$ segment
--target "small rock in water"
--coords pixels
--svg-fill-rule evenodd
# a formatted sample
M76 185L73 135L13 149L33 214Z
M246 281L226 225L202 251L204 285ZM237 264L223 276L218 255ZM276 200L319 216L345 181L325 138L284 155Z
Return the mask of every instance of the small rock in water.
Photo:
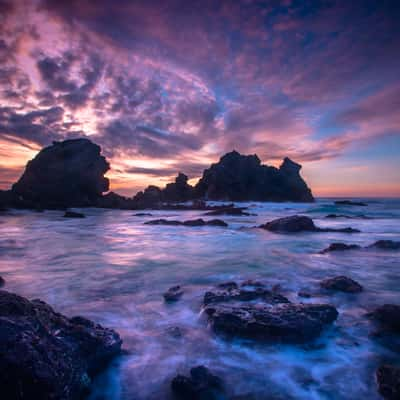
M389 304L385 304L378 307L367 315L374 320L381 324L382 327L400 334L400 305Z
M184 292L181 286L177 285L170 288L163 294L163 296L166 302L173 302L179 300L181 296L182 296Z
M380 240L366 247L369 248L375 248L387 250L396 250L400 249L400 241L386 240Z
M156 220L153 220L145 222L146 225L162 225L181 226L192 227L207 226L205 225L212 226L220 226L225 227L229 225L224 222L224 221L216 219L207 221L200 219L181 221L173 220L160 219Z
M145 222L144 223L144 224L149 225L169 225L174 226L183 224L182 223L182 222L174 220L158 219L156 220L152 220Z
M64 218L85 218L85 215L81 213L72 211L66 211L64 215Z
M0 287L4 286L5 285L5 281L3 277L0 276Z
M363 290L362 286L357 282L345 276L338 276L326 279L320 282L322 288L334 291L339 291L349 293L357 293Z
M218 219L214 219L206 221L206 224L210 226L214 226L227 227L228 225L225 221Z
M137 213L132 216L140 217L151 216L153 215L150 213Z
M168 327L166 331L170 336L176 339L178 339L182 337L183 335L182 329L180 327L176 326L170 326L172 327Z
M337 205L357 206L366 206L369 204L362 202L358 202L347 200L341 200L339 201L335 201L334 204Z
M347 244L339 242L335 243L333 243L329 245L330 246L321 251L321 254L324 254L329 252L338 251L350 250L359 249L360 247L359 245L351 244Z
M305 298L311 298L312 296L312 294L306 291L302 290L300 291L299 291L297 295L300 297Z
M256 215L243 211L247 208L231 207L225 207L227 208L222 208L205 213L204 215L213 216L223 215L238 216L247 216Z
M382 365L377 369L376 374L376 378L379 392L385 400L400 400L400 368L392 365Z
M225 399L223 392L223 383L221 379L211 373L209 369L203 366L198 366L190 369L190 377L182 375L178 375L172 380L171 387L174 394L178 399L187 400L218 400Z

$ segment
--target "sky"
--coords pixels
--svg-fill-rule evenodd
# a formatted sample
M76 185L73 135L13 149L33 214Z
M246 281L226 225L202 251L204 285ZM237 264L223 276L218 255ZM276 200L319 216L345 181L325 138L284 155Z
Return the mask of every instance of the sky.
M100 145L112 168L108 173L113 191L130 196L150 184L165 185L181 170L194 182L200 177L203 170L225 153L234 149L244 154L257 154L264 163L277 166L286 155L303 165L302 174L316 196L400 196L400 5L398 1L371 0L283 0L279 1L245 0L95 0L20 0L8 1L0 0L0 188L7 189L21 174L25 165L40 149L53 141L86 136Z

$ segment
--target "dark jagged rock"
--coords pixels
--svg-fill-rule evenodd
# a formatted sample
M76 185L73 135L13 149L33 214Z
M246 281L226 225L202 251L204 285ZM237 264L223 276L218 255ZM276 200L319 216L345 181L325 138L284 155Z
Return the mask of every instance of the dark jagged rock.
M162 203L162 190L156 186L153 185L149 186L143 191L138 192L133 198L133 200L138 208L142 209L149 208L159 208Z
M187 183L188 178L184 173L179 173L175 180L175 182L167 184L162 193L162 200L165 202L183 202L194 199L194 188Z
M380 240L366 247L369 248L376 248L386 250L396 250L400 249L400 241L386 240Z
M218 333L270 341L301 343L315 339L322 331L325 326L334 322L338 316L338 312L333 306L324 304L301 304L283 303L285 304L267 305L245 305L213 304L206 307L205 311L209 318L213 329Z
M199 219L183 221L160 219L156 219L158 220L153 220L145 222L144 224L149 225L158 225L181 226L192 227L211 226L215 226L224 227L228 226L228 224L221 220L215 219L206 221L202 219Z
M342 228L322 228L316 227L312 219L306 216L296 215L292 216L286 217L276 219L259 226L259 228L265 229L273 232L282 233L314 232L331 232L352 233L356 233L361 231L350 227Z
M240 287L234 282L226 282L228 283L219 284L215 290L206 292L203 301L204 305L208 305L217 303L235 301L247 301L260 300L268 304L289 303L289 300L285 297L272 291L268 290L261 286L256 286L249 282L245 282L244 286ZM249 287L251 289L246 289L245 287Z
M120 353L122 341L115 331L105 328L82 317L69 318L57 313L47 304L39 300L30 301L18 295L0 290L0 381L2 389L2 398L10 400L28 400L32 399L51 400L56 399L71 400L80 398L87 393L90 387L91 377L103 369L112 358Z
M378 391L385 400L400 400L400 368L392 365L382 365L377 369L376 374L376 378L378 387Z
M43 208L78 207L95 205L97 200L109 187L109 180L103 176L109 169L109 165L105 158L100 154L101 148L87 139L75 139L61 142L55 142L50 146L43 149L28 163L22 176L12 187L12 191L20 200L33 208L39 206Z
M72 211L66 211L63 217L66 218L85 218L85 215L81 213Z
M4 286L5 285L5 281L3 277L0 276L0 287Z
M198 366L190 369L190 377L182 375L177 375L172 381L171 388L176 398L184 400L220 400L225 399L223 392L223 383L221 379L210 372L209 369L203 366Z
M320 286L325 289L333 291L339 291L349 293L357 293L363 290L362 286L357 282L345 276L337 276L335 277L326 279L320 282Z
M205 213L204 215L213 216L225 215L236 216L249 216L256 215L243 211L247 208L237 207L225 207L227 208L222 208Z
M368 314L369 317L380 324L382 328L395 332L400 334L400 305L389 304L385 304L378 307L374 310Z
M173 302L179 300L182 296L184 292L181 286L177 285L170 288L163 294L163 296L166 302Z
M102 208L113 209L122 209L131 210L137 208L137 203L132 199L125 197L113 192L110 192L105 195L97 199L96 203L96 207Z
M363 202L358 202L347 200L338 200L340 201L335 201L334 204L337 205L354 206L366 206L369 205Z
M320 252L323 254L330 252L339 251L351 250L360 249L360 247L359 245L351 244L347 244L339 242L335 243L333 243L323 250Z
M252 201L293 201L310 202L314 201L311 191L301 177L299 173L301 166L295 163L286 157L279 169L261 164L260 159L255 155L249 155L245 156L233 151L224 155L219 161L204 171L203 176L195 187L195 193L197 197L213 200Z

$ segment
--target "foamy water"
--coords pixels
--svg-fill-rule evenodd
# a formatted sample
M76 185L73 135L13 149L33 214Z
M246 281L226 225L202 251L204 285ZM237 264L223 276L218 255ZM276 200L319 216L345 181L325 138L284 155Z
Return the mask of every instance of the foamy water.
M68 316L82 315L117 330L122 336L127 354L116 360L95 382L92 400L170 399L170 380L178 373L187 373L192 366L203 364L224 379L229 396L256 393L258 399L379 399L374 380L374 370L383 361L400 361L400 357L370 338L373 327L364 314L373 307L385 303L400 303L400 268L399 251L359 250L322 255L317 253L332 242L341 241L365 246L379 239L400 240L400 200L374 200L366 207L334 206L332 200L319 200L315 204L269 203L246 203L257 216L242 217L222 216L230 227L184 227L143 225L145 221L161 217L182 220L201 217L202 212L152 211L153 217L136 217L134 211L87 209L85 219L64 219L62 211L47 211L43 213L16 211L0 215L0 274L7 282L4 289L16 292L29 298L40 298ZM260 279L270 287L280 285L283 294L293 301L331 303L337 307L340 315L336 323L315 342L307 345L284 345L264 344L248 341L222 339L211 332L201 311L202 299L205 291L221 281ZM308 233L292 235L282 235L250 228L274 218L299 213L312 217L318 226L344 227L349 226L362 230L357 234L331 233ZM364 292L356 295L318 293L320 279L344 274L364 285ZM184 296L175 304L165 304L161 293L177 283L185 288ZM363 214L374 219L324 219L330 213L353 215ZM316 297L306 299L296 296L299 289L317 293ZM167 329L179 326L184 334L179 338L173 337Z

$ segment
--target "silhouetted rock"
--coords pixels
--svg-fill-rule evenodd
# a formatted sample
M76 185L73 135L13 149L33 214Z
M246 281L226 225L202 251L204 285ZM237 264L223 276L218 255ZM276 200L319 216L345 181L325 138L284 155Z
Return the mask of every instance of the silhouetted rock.
M326 279L320 282L320 286L325 289L335 291L339 291L349 293L357 293L363 290L362 286L357 282L345 276L337 276L335 277Z
M0 287L4 286L5 285L5 281L3 277L0 276Z
M231 207L222 208L205 213L204 215L213 216L223 215L238 216L247 216L256 215L243 211L247 208L237 207L233 207L235 206Z
M30 301L18 295L4 291L0 291L0 369L1 397L10 400L23 400L40 399L45 400L58 399L69 400L78 399L88 393L92 376L100 371L112 358L120 353L122 341L115 331L105 328L82 317L69 318L57 313L47 304L39 300Z
M210 372L209 369L203 366L198 366L190 369L190 377L178 375L172 380L171 388L176 398L184 400L221 400L226 398L223 395L223 383L221 379Z
M293 216L285 217L276 219L259 226L259 228L265 229L273 232L282 233L312 232L333 232L352 233L356 233L361 231L350 227L342 228L322 228L316 227L312 219L306 216L294 215Z
M116 194L118 193L110 192L105 195L97 199L96 203L96 207L102 208L113 209L133 209L137 208L137 204L135 200Z
M176 301L182 296L184 292L181 286L177 285L170 288L163 294L163 296L166 302L171 302Z
M389 304L385 304L378 307L374 310L368 314L369 317L380 324L382 328L390 330L395 332L400 333L400 305Z
M386 240L380 240L366 247L369 248L376 248L386 250L396 250L400 249L400 241Z
M85 215L81 213L72 211L66 211L63 217L66 218L85 218Z
M144 224L149 225L158 225L181 226L192 227L211 226L215 226L224 227L228 226L228 224L221 220L215 219L206 221L202 219L188 220L182 222L182 221L162 219L158 219L156 220L151 220L144 223Z
M184 202L193 199L194 195L194 188L187 183L188 178L184 173L179 173L176 178L174 183L170 183L166 185L162 192L162 200L165 202Z
M33 208L39 206L43 208L76 207L95 205L97 200L109 187L109 180L103 176L109 169L109 165L105 158L100 155L101 148L87 139L75 139L61 142L55 142L50 146L43 149L28 163L22 176L12 187L12 192L17 195L21 202L25 202Z
M261 164L260 159L255 155L244 156L235 151L233 151L224 155L219 161L203 172L203 176L195 187L195 193L197 197L213 200L250 201L295 201L310 202L314 200L311 191L301 177L299 173L301 166L286 158L279 169Z
M382 365L377 369L376 374L376 379L378 387L378 391L385 400L400 400L400 368L392 365Z
M288 342L299 343L309 341L319 336L325 326L335 321L338 315L337 311L333 306L324 304L304 304L281 303L272 306L268 305L254 304L244 305L213 304L206 307L205 311L209 317L213 329L218 333L269 341Z
M335 243L333 243L328 246L328 247L321 251L322 254L329 253L327 252L342 251L349 250L360 249L360 247L359 245L351 244L347 244L339 242Z
M133 198L133 200L138 208L159 208L162 203L162 190L156 186L150 185L143 191L138 192Z
M334 204L338 205L355 206L366 206L369 205L363 202L356 202L348 200L338 200L340 201L335 201Z

